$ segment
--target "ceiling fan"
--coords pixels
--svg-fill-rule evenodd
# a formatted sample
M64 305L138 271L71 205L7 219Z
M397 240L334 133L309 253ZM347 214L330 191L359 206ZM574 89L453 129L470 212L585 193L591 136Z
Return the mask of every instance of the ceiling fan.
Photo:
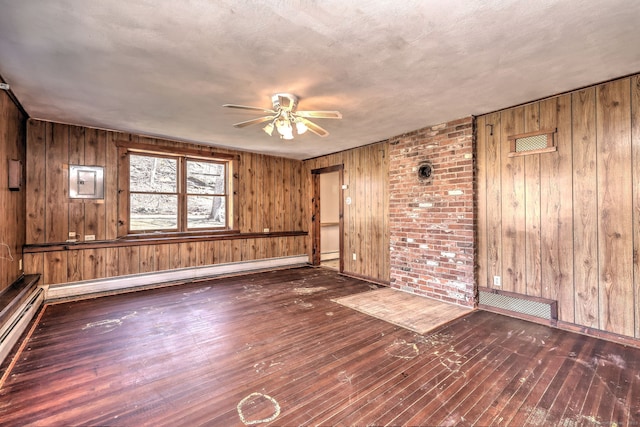
M273 130L276 129L281 138L287 140L293 139L293 128L295 128L298 135L302 134L309 130L317 135L321 137L326 137L330 133L323 128L307 119L309 118L318 119L322 118L341 119L342 117L341 113L337 111L297 111L298 97L288 93L277 93L272 96L273 109L232 104L225 104L223 107L255 111L260 111L268 115L261 117L233 124L235 128L241 128L255 124L269 122L263 129L270 137L273 133Z

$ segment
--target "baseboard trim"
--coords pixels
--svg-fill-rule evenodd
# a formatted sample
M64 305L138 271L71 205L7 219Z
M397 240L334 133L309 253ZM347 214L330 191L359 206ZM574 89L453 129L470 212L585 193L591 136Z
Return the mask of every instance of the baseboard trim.
M381 280L367 276L357 274L348 272L341 272L340 275L369 282L375 284L388 287L390 286L390 282Z
M331 252L327 252L321 253L321 261L338 259L340 258L340 254L339 251L329 251Z
M231 274L245 273L255 271L287 267L287 268L308 265L308 254L292 256L212 265L169 270L159 272L139 274L52 285L46 287L45 302L72 299L88 295L124 292L141 288L147 288L168 283L198 280Z
M11 316L5 324L3 324L0 330L0 365L10 353L42 305L44 300L44 294L42 288L34 288L32 293Z

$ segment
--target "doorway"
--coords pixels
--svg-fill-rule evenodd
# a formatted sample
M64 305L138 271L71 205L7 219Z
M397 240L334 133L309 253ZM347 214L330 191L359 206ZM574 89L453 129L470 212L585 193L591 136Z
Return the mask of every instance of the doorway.
M313 223L313 264L343 272L342 244L343 238L343 216L342 197L343 165L313 170L314 202Z

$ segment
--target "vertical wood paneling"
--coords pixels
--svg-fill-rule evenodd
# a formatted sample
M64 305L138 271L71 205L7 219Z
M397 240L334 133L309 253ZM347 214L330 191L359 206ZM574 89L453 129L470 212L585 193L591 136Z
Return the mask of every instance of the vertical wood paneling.
M46 195L45 186L46 151L47 123L35 120L28 121L27 138L26 175L26 227L26 244L40 244L46 242L45 231L45 199Z
M49 252L44 254L44 260L43 283L48 284L67 283L67 252Z
M600 301L600 329L625 335L634 335L634 323L633 290L629 284L633 283L633 273L632 268L633 250L632 232L633 228L631 205L632 207L631 170L630 98L630 79L624 79L598 86L596 92L597 138L598 198L598 220L600 283L599 295Z
M26 160L24 123L25 119L20 111L5 92L0 91L0 204L3 217L0 223L0 292L9 286L20 276L22 272L19 266L19 261L22 257L22 247L25 243L25 224L26 220L25 205L25 194L23 189L19 191L10 191L8 184L9 176L7 170L8 160L18 160L24 165Z
M572 94L573 172L573 214L574 256L575 310L575 323L582 325L599 328L599 299L598 232L598 191L596 157L596 109L595 88L590 88Z
M640 105L640 76L634 76L548 99L522 107L514 108L478 118L478 125L491 123L493 115L500 115L502 120L500 136L501 154L497 157L491 155L491 138L479 128L477 135L478 187L478 208L478 263L486 263L486 276L482 265L478 267L480 285L492 279L492 246L502 257L503 289L558 301L559 321L640 338L640 268L637 255L640 250ZM520 173L516 159L507 157L506 136L519 133L518 117L524 117L523 131L555 129L556 152L523 156L524 173ZM523 214L525 219L526 243L523 247L520 236ZM535 224L539 224L540 254L536 255L536 235ZM517 286L518 273L525 271L526 286ZM540 263L540 289L537 285L535 267L536 258ZM499 205L502 215L492 215L491 209ZM502 241L492 242L494 235L502 235ZM524 198L519 197L521 184L524 189ZM500 181L502 194L494 183Z
M348 188L340 192L343 202L348 196L352 201L351 205L344 204L343 219L343 255L344 271L382 281L389 281L389 205L388 142L362 147L304 161L307 174L304 184L309 195L304 211L311 231L311 200L313 188L311 180L311 171L332 166L343 165L343 182ZM304 243L311 250L310 239L294 239L293 246ZM356 254L357 260L353 261L352 254Z
M85 165L85 128L77 126L70 126L69 133L68 165ZM69 232L76 232L76 239L80 240L84 240L85 218L85 204L84 200L74 200L69 202ZM78 277L74 274L69 277ZM77 267L77 262L73 264ZM80 274L76 268L75 271ZM70 268L70 274L71 272L72 268Z
M140 273L152 272L157 271L156 258L156 246L148 245L146 246L140 246L139 253L139 257Z
M198 148L191 144L137 136L131 134L31 120L28 130L29 155L27 159L29 208L27 226L32 244L66 242L69 230L76 232L81 242L87 234L93 234L97 240L112 240L126 233L128 225L125 218L120 218L118 212L128 212L128 199L126 191L129 175L128 168L117 169L125 150L119 150L116 144L123 141L140 142L175 147ZM306 239L273 238L253 239L244 245L241 238L237 241L227 241L216 244L206 242L112 248L101 252L74 250L65 254L64 262L55 254L48 255L47 277L57 281L73 281L197 266L220 262L259 259L269 256L297 255L306 251ZM306 169L300 161L250 153L241 153L235 169L234 181L236 194L240 192L238 220L235 225L243 232L262 232L266 227L273 231L301 231L307 226L305 177ZM72 202L67 198L68 186L68 163L105 166L105 200L97 202L90 200ZM63 272L58 269L62 263L65 267Z
M487 116L479 116L476 123L477 128L476 133L476 190L477 209L476 218L478 239L476 264L477 280L478 285L485 287L490 286L488 278L487 261L488 261L487 246L488 239L487 226L487 166L486 141L488 132L486 132L487 122L486 123Z
M486 149L486 163L487 177L486 182L487 188L486 192L487 196L487 239L486 243L487 249L487 274L488 286L493 287L493 278L496 276L502 277L502 187L501 183L502 155L503 150L501 140L502 130L502 119L500 113L495 113L487 116L485 130L488 130Z
M105 277L105 261L106 249L88 249L81 251L83 256L83 277L94 279L101 278Z
M635 337L640 339L640 237L640 75L631 78L631 111L632 153L633 213L633 222L634 260L633 264L634 268L634 296L635 318Z
M389 213L390 195L389 184L390 180L389 171L390 158L389 149L389 143L381 144L384 155L384 160L378 176L382 177L381 182L382 188L381 197L383 202L381 208L382 210L377 212L377 217L382 219L384 232L380 241L374 243L380 247L379 262L384 268L381 270L378 278L385 281L389 280L391 264L390 263L390 228Z
M208 241L200 243L200 248L197 253L197 263L199 266L210 265L214 263L214 258L213 254L214 248L213 241Z
M85 165L106 167L106 132L101 130L87 128L85 135ZM103 240L107 237L105 228L106 222L105 218L106 216L104 200L87 200L85 203L86 219L85 224L85 235L94 235L96 240Z
M122 247L118 248L118 275L138 274L140 272L139 265L139 257L140 247L136 246L130 247Z
M525 193L524 197L525 215L525 282L527 295L541 296L541 241L540 228L541 206L540 169L541 155L537 154L524 157L524 183ZM524 106L524 132L531 132L540 130L540 103Z
M46 196L46 242L56 242L66 241L68 237L68 162L69 126L60 124L48 124L52 129L52 136L46 140L47 144L46 149L47 154L45 186Z
M24 266L23 264L25 274L42 274L44 270L44 253L26 253L23 258ZM43 280L43 278L40 279Z
M161 271L170 269L171 253L171 245L167 244L161 245L155 245L156 263L156 270Z
M120 275L118 268L119 268L118 261L118 248L105 248L105 277L112 277Z
M284 188L289 186L285 182L283 172L284 159L275 157L271 157L271 162L273 163L274 177L272 191L274 193L270 199L280 203L279 207L276 203L273 207L272 216L272 225L275 231L284 231L283 222L286 222L284 212L288 205L286 202L287 198L285 194Z
M565 95L540 102L540 129L557 129L556 136L557 152L540 154L541 164L541 202L542 210L541 233L541 243L542 297L559 301L558 309L560 320L574 323L575 313L574 303L573 256L573 225L571 219L573 214L572 163L571 96Z
M84 251L69 251L67 257L67 280L70 282L79 281L83 280L84 274L83 262L84 258L82 252Z
M115 144L116 140L114 139L117 133L108 131L105 149L105 169L104 173L105 195L104 203L105 209L105 238L108 240L116 239L118 230L117 221L118 185L117 180L118 172L117 168L118 162L118 150Z
M524 162L522 157L508 158L509 144L502 143L503 172L501 181L503 202L502 211L502 288L508 291L526 294L526 284L524 280L526 264L524 249L526 244L525 231ZM511 135L523 133L523 107L502 112L501 123L501 133L503 142Z
M181 249L179 244L171 244L170 247L170 269L180 268L183 267L182 262L182 256Z

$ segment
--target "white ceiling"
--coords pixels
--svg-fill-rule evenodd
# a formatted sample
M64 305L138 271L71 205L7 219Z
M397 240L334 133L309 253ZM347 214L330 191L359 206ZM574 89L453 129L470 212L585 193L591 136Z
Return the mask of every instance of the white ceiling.
M480 114L640 71L640 0L416 0L374 1L336 0L0 0L0 72L31 117L35 118L132 132L304 159L378 141L430 125L475 114ZM221 108L225 102L271 108L270 96L277 92L291 92L301 97L299 110L341 110L343 120L316 120L331 133L325 139L309 133L289 141L267 136L258 125L236 130L231 124L256 117L255 113Z

